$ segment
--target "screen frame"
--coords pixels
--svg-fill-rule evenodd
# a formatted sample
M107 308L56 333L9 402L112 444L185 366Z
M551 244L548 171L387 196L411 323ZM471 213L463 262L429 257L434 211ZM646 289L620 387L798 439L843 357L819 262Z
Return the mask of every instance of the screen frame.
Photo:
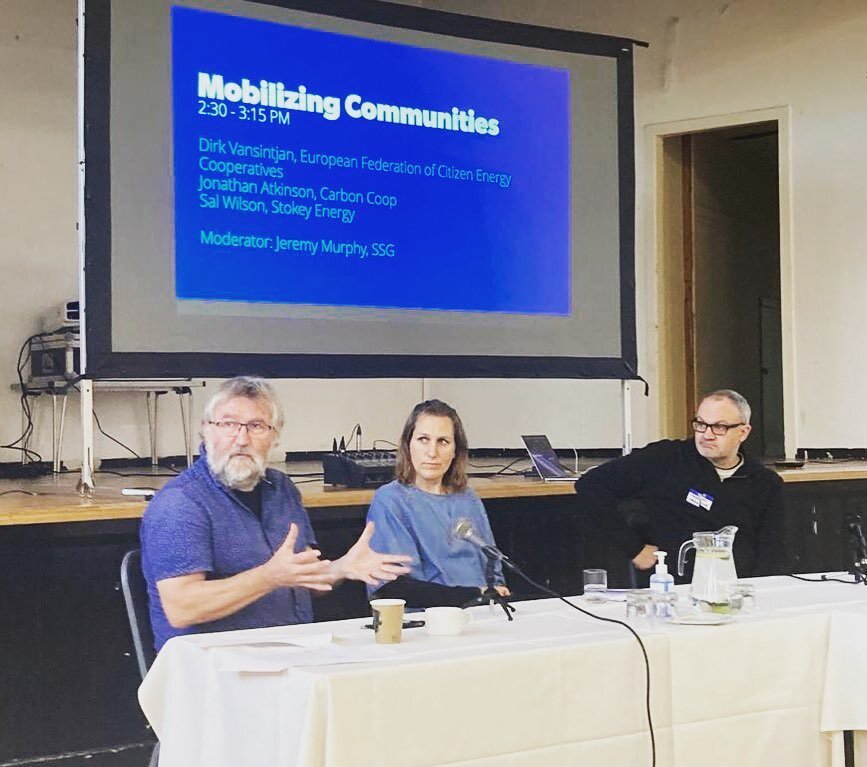
M620 357L503 356L469 355L272 354L144 352L116 352L112 347L110 80L111 0L86 0L83 63L84 206L83 303L85 377L92 378L228 377L253 372L270 378L572 378L629 380L638 378L636 324L634 118L633 46L642 43L628 39L468 16L370 0L258 0L260 4L435 34L544 49L610 57L616 60L618 127L619 217Z

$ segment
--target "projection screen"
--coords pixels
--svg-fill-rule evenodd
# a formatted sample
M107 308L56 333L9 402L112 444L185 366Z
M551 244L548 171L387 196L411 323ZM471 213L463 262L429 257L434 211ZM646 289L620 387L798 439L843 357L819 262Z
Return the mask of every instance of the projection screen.
M637 375L635 331L632 41L462 16L378 2L295 2L90 0L85 6L84 95L84 254L86 374L91 377L226 376L247 371L274 377L553 377L633 378Z

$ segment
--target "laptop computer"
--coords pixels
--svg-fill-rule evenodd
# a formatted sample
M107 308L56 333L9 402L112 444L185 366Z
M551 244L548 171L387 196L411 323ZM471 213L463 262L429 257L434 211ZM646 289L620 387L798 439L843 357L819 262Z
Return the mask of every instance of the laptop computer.
M562 465L559 460L546 435L521 435L532 462L541 479L546 482L562 482L569 481L573 482L579 478L580 474Z

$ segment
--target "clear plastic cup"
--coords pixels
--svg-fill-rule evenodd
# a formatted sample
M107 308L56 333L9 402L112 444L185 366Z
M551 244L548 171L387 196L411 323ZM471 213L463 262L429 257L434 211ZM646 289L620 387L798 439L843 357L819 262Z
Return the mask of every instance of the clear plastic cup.
M674 617L677 613L676 608L678 600L678 595L675 591L661 592L651 591L651 600L653 604L656 617L663 618Z
M605 601L607 588L607 570L596 568L583 569L583 589L584 596L588 601L597 602Z
M641 589L627 591L626 598L626 617L640 622L644 622L651 625L655 623L656 613L656 604L653 598L653 592Z
M730 585L729 589L733 605L739 598L740 602L740 611L747 613L756 610L756 588L754 584L740 582L736 582Z

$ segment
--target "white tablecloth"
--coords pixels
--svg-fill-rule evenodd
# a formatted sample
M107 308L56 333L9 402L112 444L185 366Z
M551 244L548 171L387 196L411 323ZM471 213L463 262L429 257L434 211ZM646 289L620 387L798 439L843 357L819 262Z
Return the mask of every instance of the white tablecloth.
M553 600L519 603L514 623L487 608L474 609L474 621L461 637L428 637L423 629L406 630L401 645L376 646L364 620L175 638L166 644L139 690L141 706L161 741L161 766L422 767L433 765L528 767L559 765L651 765L644 699L644 663L638 645L624 628L590 619ZM779 765L811 767L842 765L842 729L867 730L867 587L834 583L808 584L789 578L757 579L758 609L717 627L631 623L643 638L650 658L652 707L658 766ZM591 608L602 616L624 618L623 603ZM313 646L284 644L301 640Z

